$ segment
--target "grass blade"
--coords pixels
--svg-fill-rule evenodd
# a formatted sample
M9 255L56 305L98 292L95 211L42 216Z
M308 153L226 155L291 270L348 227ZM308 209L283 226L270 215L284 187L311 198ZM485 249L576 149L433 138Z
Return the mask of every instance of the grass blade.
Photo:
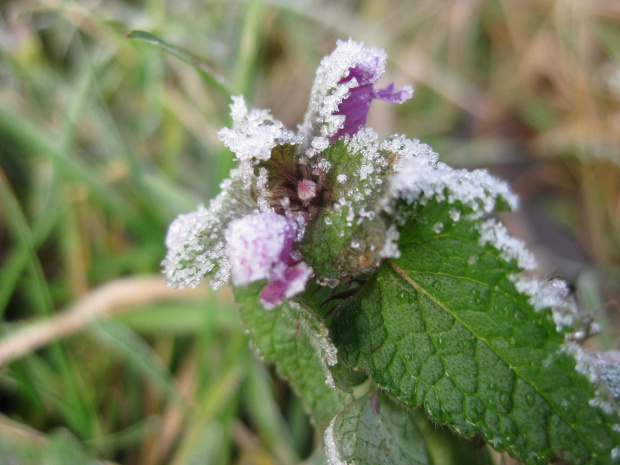
M167 42L152 34L145 31L135 30L126 34L126 38L142 41L158 47L181 60L196 69L205 82L211 87L216 90L228 101L231 97L231 93L226 84L223 83L222 79L209 72L203 68L208 65L204 61L193 54Z

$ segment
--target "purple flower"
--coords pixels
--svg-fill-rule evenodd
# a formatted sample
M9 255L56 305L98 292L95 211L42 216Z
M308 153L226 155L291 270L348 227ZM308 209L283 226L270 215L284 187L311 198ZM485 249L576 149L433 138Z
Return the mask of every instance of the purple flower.
M366 62L357 63L349 69L349 74L338 83L341 84L356 80L357 86L351 87L348 96L339 104L338 109L334 114L345 116L344 126L331 137L333 141L347 134L351 136L365 126L371 102L375 99L383 100L391 103L400 104L412 97L413 91L411 87L406 86L394 92L394 83L383 89L375 89L374 85L383 73L384 69L384 63L379 57Z
M297 232L297 225L294 221L275 213L260 213L247 215L231 221L226 232L226 239L233 283L236 286L241 286L264 279L271 281L261 290L260 298L263 305L266 309L271 309L281 304L284 298L290 298L303 291L312 273L312 268L299 260L294 250L294 243Z

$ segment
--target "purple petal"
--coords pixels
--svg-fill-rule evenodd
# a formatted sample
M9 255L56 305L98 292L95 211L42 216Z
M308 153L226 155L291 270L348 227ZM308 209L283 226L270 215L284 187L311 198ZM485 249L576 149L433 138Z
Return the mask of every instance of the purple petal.
M297 222L275 213L259 213L248 215L231 221L226 232L226 237L228 256L230 262L233 285L240 286L261 280L270 280L268 284L264 286L260 294L260 299L265 309L271 309L281 304L284 298L291 298L304 290L309 279L312 274L312 268L300 261L294 252L294 242L297 231Z
M367 63L359 64L349 69L349 75L341 80L341 83L350 81L355 78L358 85L350 89L349 94L340 104L335 115L344 115L345 119L343 127L332 136L333 141L347 134L352 136L365 126L372 99L378 99L397 104L403 103L413 95L412 87L406 86L394 92L394 84L390 84L387 88L375 90L374 85L378 80L383 72L383 63L377 58Z
M384 72L385 63L381 60L379 56L373 55L370 59L363 63L356 63L353 67L349 68L349 73L345 78L341 79L340 83L348 82L355 78L358 86L363 86L369 84L375 84Z
M280 305L285 297L285 293L287 288L287 282L279 280L274 280L269 283L262 288L260 295L260 299L263 306L266 310L270 310Z
M394 84L390 84L387 88L383 89L376 90L375 94L376 98L392 103L396 104L400 104L411 98L413 94L413 90L410 86L406 86L394 92Z
M285 297L290 298L304 291L313 271L312 268L303 262L301 262L296 265L287 269L285 273L285 277L287 284L285 292Z
M274 271L279 264L284 268L290 264L296 230L296 224L283 216L274 213L261 213L250 215L231 221L226 232L226 238L231 269L233 284L238 285L243 285L263 279L271 279Z
M312 268L302 262L294 266L288 268L284 271L282 279L275 279L263 287L260 294L260 299L265 309L270 310L281 304L284 298L290 298L302 292L306 287L308 281L312 273Z
M371 102L375 98L375 92L372 84L367 84L350 89L350 95L341 102L335 115L345 115L345 119L343 127L337 131L331 139L335 141L346 134L352 136L361 128L365 126Z

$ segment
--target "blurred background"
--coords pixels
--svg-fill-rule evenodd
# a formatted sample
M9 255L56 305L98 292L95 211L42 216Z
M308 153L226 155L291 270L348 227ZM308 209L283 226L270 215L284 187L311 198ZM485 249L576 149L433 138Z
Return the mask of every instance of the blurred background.
M594 349L617 349L620 320L620 7L618 0L393 0L307 1L279 0L216 1L180 0L8 0L0 1L0 408L0 464L87 464L99 460L120 464L325 464L303 408L291 390L250 350L228 289L214 293L205 285L191 292L167 289L159 273L168 223L213 197L231 165L231 155L217 139L216 131L229 122L226 97L209 77L218 75L234 94L243 94L253 107L268 108L292 129L302 121L315 71L322 56L332 51L337 38L352 38L388 51L388 72L380 84L414 85L414 98L401 106L373 103L368 123L382 136L400 132L430 144L448 164L471 168L484 167L510 182L522 198L521 212L503 217L511 232L527 242L539 259L541 277L563 276L572 285L581 304L603 327L605 333L587 343ZM134 29L146 30L194 55L203 73L154 45L124 37Z

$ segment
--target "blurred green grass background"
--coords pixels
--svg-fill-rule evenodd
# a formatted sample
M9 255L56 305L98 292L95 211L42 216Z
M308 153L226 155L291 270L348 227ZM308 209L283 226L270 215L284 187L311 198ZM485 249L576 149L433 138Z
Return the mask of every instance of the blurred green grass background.
M504 218L513 234L528 241L540 260L542 277L562 275L573 285L582 306L604 325L606 333L589 343L592 348L618 349L620 283L620 4L615 0L405 0L307 1L9 0L0 3L0 311L2 318L0 345L0 462L4 464L83 464L96 458L120 464L322 464L325 460L300 402L281 380L251 352L229 292L168 290L158 275L166 229L172 219L214 196L233 159L217 139L216 130L229 123L227 101L219 90L197 70L155 46L124 37L130 30L143 29L194 54L205 71L221 78L234 94L244 94L253 107L268 108L291 129L303 119L314 73L321 57L333 50L337 38L352 38L386 50L390 58L384 83L414 84L414 99L398 107L375 103L368 122L383 136L397 132L429 142L447 163L467 167L485 167L511 182L524 201L521 212Z

